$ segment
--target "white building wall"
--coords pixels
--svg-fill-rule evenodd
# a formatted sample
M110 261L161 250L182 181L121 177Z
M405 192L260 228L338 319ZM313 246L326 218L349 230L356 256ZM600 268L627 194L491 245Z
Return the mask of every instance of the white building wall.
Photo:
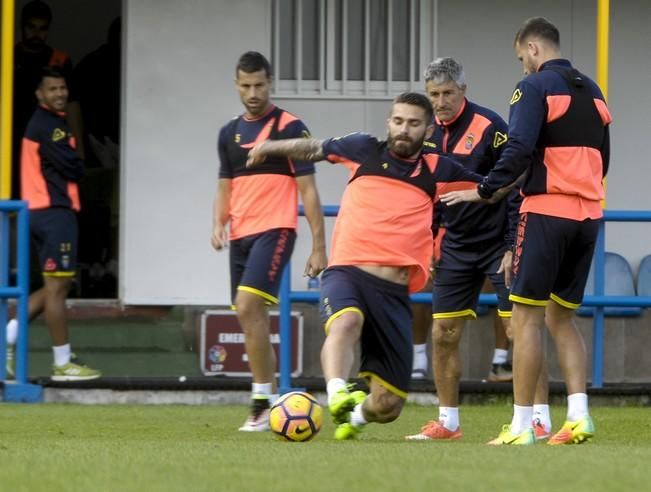
M171 0L125 1L126 41L122 198L120 297L128 304L229 304L228 253L215 253L210 246L212 203L217 181L216 133L229 118L243 111L233 84L234 66L241 52L251 49L270 54L270 2L266 0L194 0L182 2ZM522 72L511 48L515 31L526 17L543 14L560 27L563 53L591 77L595 74L596 0L523 1L438 0L438 24L433 27L431 56L453 56L465 64L469 98L508 117L508 99ZM643 147L649 128L645 115L651 105L648 89L651 78L651 62L647 49L651 44L651 3L645 0L623 0L611 3L610 107L613 113L611 172L609 176L608 207L614 209L651 209L651 195L646 191L651 175ZM363 130L382 137L390 101L298 99L276 98L275 103L301 116L316 138ZM650 228L647 224L609 224L607 231L607 249L624 254L635 267L643 255L651 253ZM324 204L337 204L345 185L346 171L323 163L317 165L317 180ZM306 286L301 276L309 248L309 229L303 218L293 261L293 284L296 289ZM329 233L333 219L327 219Z

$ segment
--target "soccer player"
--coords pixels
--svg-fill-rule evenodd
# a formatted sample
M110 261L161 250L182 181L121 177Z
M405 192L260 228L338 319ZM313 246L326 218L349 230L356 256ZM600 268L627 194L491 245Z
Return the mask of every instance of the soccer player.
M277 398L275 374L276 358L269 337L269 317L266 305L279 303L277 298L282 272L291 256L296 238L298 190L301 196L312 235L312 251L305 268L305 275L317 276L327 265L323 215L314 177L313 163L283 158L269 159L264 166L248 170L245 165L248 151L259 142L296 137L309 137L309 131L303 122L294 115L275 106L270 100L272 73L270 64L262 54L255 52L245 52L237 62L235 84L245 109L244 114L233 119L220 130L218 142L220 164L218 189L214 204L214 216L211 243L216 250L222 250L230 243L230 266L232 302L245 337L245 346L253 378L251 414L239 431L264 431L269 429L268 418L270 404Z
M21 151L26 128L39 104L35 93L41 81L43 68L48 66L57 68L65 78L68 92L65 114L74 136L75 150L83 157L83 128L79 104L73 100L69 88L72 72L72 63L69 54L46 44L53 17L50 7L40 0L32 0L23 6L20 17L21 41L16 44L14 52L14 83L12 149L11 199L21 200ZM18 322L12 318L8 323L6 329L7 350L6 357L6 370L8 377L13 378L15 369L14 354L18 331Z
M594 426L588 411L586 388L586 351L583 339L574 322L574 311L581 303L598 232L598 224L603 214L600 202L604 196L602 180L608 170L610 147L608 126L612 119L601 92L595 82L577 70L561 55L558 29L546 19L537 17L526 20L515 36L514 49L526 76L517 86L512 96L509 123L509 140L498 163L476 189L451 192L441 198L448 204L492 198L497 189L513 183L525 172L521 189L524 196L517 233L513 265L514 276L510 297L514 305L512 318L514 386L514 410L512 420L490 444L531 444L535 442L532 420L534 394L543 356L542 333L546 322L556 346L568 393L567 418L561 429L548 440L551 445L581 443L594 436Z
M510 368L507 364L509 324L512 306L508 298L513 244L521 199L517 190L512 190L507 199L488 206L470 203L450 208L441 205L438 210L445 231L441 243L441 251L434 278L433 301L432 354L435 384L440 406L438 418L429 422L416 434L406 437L411 440L442 440L459 439L462 435L459 416L459 382L461 374L459 346L466 318L475 320L478 298L487 276L497 293L499 321L495 323L496 346L489 380L510 380ZM452 58L438 58L430 63L425 71L426 91L435 113L434 133L425 144L434 152L449 156L472 171L485 177L498 160L507 140L507 124L494 112L470 101L465 97L466 89L465 75L462 65ZM537 431L540 438L549 437L551 424L547 402L546 381L543 381L537 404Z
M43 278L44 285L29 296L29 320L44 312L45 320L52 338L54 362L52 381L78 381L99 378L101 373L71 359L71 348L68 334L66 300L75 274L78 237L76 212L80 210L78 183L85 173L84 164L75 149L75 140L64 118L68 92L64 73L56 67L44 67L35 93L39 104L28 124L22 143L21 162L21 197L29 203L30 217L30 235L37 252ZM13 318L8 325L8 331L17 332L17 322Z
M47 66L56 67L63 73L69 92L71 88L72 70L72 61L68 54L47 44L49 32L53 19L52 11L48 5L40 0L32 0L24 5L21 11L21 41L16 44L14 54L14 97L13 128L14 144L13 148L14 166L12 173L12 198L20 199L21 190L20 181L20 161L21 141L28 123L38 104L34 93L40 81L42 68ZM83 157L83 137L83 129L79 104L76 100L75 94L70 92L66 106L66 121L71 126L75 139L77 152Z
M301 139L260 143L249 152L250 165L262 162L271 155L315 161L324 160L345 165L351 175L344 193L333 233L329 267L323 274L320 309L327 336L320 355L327 385L329 409L337 426L334 437L339 440L355 438L367 422L389 423L399 416L408 393L412 361L412 338L409 293L419 291L427 282L433 248L432 227L433 205L438 193L445 191L451 183L458 188L475 187L481 178L445 157L423 152L423 143L432 131L432 108L426 97L415 93L404 93L395 98L387 123L388 133L387 142L382 142L367 134L357 133L325 140ZM370 396L361 391L351 391L347 381L354 362L354 347L361 340L361 376L368 380Z

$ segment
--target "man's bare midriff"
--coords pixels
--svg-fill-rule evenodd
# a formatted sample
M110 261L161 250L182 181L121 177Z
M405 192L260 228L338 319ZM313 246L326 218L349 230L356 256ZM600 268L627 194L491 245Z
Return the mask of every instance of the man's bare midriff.
M356 265L356 267L370 274L389 281L403 285L408 285L409 281L409 267L373 265Z

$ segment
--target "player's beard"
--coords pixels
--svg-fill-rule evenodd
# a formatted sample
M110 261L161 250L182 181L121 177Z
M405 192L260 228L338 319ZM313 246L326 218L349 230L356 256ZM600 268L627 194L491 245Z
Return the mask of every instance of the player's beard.
M57 112L61 112L65 111L67 100L66 98L58 98L51 100L45 105L47 106L53 111Z
M395 154L402 158L406 159L411 157L421 149L424 141L424 136L417 140L393 137L389 134L387 138L389 149ZM397 147L396 143L403 144Z
M249 114L255 117L258 117L263 115L269 103L261 99L256 99L251 102L245 102L245 106Z

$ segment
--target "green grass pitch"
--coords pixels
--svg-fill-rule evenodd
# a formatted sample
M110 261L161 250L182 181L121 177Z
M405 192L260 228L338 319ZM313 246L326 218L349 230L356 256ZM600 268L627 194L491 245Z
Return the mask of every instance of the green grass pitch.
M314 441L303 443L280 442L269 433L241 433L236 430L246 417L247 409L242 406L89 406L54 404L30 405L0 404L0 491L141 491L303 491L403 491L574 491L651 490L651 414L648 407L598 408L591 409L597 430L596 438L588 444L556 447L539 444L529 447L489 447L484 442L496 436L502 423L510 421L510 405L463 406L461 410L464 438L457 442L405 442L403 435L416 432L427 420L435 416L436 408L408 405L399 419L390 425L368 425L361 440L353 442L337 442L331 437L335 427L328 421ZM563 422L564 408L552 408L555 429Z

